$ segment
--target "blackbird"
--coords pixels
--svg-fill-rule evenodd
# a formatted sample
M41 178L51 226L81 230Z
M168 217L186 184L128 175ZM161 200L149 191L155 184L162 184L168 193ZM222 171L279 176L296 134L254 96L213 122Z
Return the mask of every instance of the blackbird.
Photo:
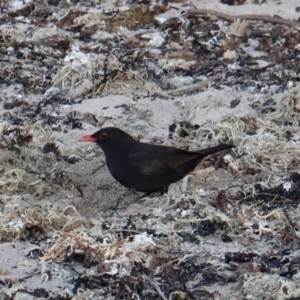
M137 141L127 133L115 127L108 127L100 130L91 135L84 136L78 141L91 142L96 142L101 148L105 155L107 166L112 176L124 186L131 189L149 194L153 192L165 192L170 184L174 183L183 178L195 168L204 157L223 150L232 148L236 146L224 144L194 152L182 150L171 147L158 145L154 145Z

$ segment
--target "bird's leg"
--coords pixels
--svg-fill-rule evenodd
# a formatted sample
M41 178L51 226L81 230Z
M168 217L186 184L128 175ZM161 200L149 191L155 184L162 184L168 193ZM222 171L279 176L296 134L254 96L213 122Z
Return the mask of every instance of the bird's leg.
M98 166L97 168L93 170L92 174L94 174L98 171L104 166L106 165L106 163L102 163L104 164Z
M131 192L137 195L139 193L134 189L130 189Z
M131 189L128 189L127 191L119 196L116 202L115 206L112 206L111 209L113 209L113 214L112 212L111 216L116 212L117 214L117 209L122 200L131 192Z
M141 200L146 197L151 196L153 193L155 197L155 193L159 193L159 196L163 196L164 194L168 192L168 188L165 188L164 190L156 192L146 192L144 193L140 196L135 199L135 201L140 200Z
M140 196L138 197L137 198L135 201L140 200L150 195L152 193L146 193L148 192L144 193ZM135 194L137 194L136 190L135 192L134 190Z
M160 196L162 196L166 193L167 195L169 188L168 186L161 191L160 192Z
M113 211L111 215L109 216L111 216L115 213L119 214L117 212L117 210L119 205L124 198L130 193L138 194L138 192L134 189L128 189L126 192L119 196L116 202L116 205L111 207L111 208ZM152 194L152 192L146 192L139 196L134 200L136 201L140 200ZM160 196L168 192L168 187L160 191Z

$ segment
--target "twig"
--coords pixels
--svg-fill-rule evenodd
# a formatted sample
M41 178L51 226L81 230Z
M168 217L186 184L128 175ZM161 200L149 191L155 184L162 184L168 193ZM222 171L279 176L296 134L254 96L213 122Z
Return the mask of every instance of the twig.
M181 96L187 93L190 93L206 87L208 86L211 81L212 80L204 80L204 81L197 83L182 87L170 91L167 93L171 96Z
M155 279L150 279L148 276L144 274L144 275L156 289L156 290L160 297L164 300L168 300L165 296L160 288L157 283Z
M223 150L220 155L219 155L217 160L214 165L215 170L217 170L219 167L222 161L222 160L224 157L225 156L229 153L231 153L229 152L233 149L225 149L227 150ZM228 144L231 144L232 146L232 141Z
M257 196L275 196L275 198L277 197L288 202L293 202L293 200L287 198L279 195L278 194L262 193L256 193L258 194L253 194L246 196L243 198L239 200L239 204L240 203L243 201L248 199L249 198ZM229 200L236 200L234 199L230 199L229 197ZM273 199L272 201L274 201Z
M299 26L300 28L300 23L295 20L289 20L277 17L268 16L264 15L248 14L250 15L235 15L235 16L227 14L221 12L208 9L189 9L191 10L187 10L187 17L191 17L199 15L212 15L225 20L233 22L234 21L238 19L246 20L250 20L267 22L271 23L280 24L296 27Z

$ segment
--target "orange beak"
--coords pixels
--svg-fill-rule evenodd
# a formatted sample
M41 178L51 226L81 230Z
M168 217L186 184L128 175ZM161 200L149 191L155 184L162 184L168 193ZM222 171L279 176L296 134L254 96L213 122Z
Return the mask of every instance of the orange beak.
M84 135L86 136L82 136L78 141L83 142L96 142L96 139L94 138L90 135Z

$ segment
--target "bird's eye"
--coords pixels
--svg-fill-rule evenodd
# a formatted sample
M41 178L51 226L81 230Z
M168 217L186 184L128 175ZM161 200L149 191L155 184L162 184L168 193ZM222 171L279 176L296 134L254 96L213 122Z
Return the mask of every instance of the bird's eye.
M102 139L106 139L107 137L107 133L103 132L100 134L100 138Z

